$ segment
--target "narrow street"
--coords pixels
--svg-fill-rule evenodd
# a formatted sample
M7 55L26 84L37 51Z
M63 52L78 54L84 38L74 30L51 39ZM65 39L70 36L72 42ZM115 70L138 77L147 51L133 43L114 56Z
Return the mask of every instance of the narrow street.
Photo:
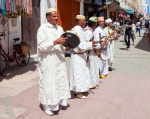
M135 41L135 46L131 43L131 47L129 51L125 50L126 46L123 40L123 36L121 36L119 40L115 43L115 52L116 56L115 61L115 70L111 71L108 75L106 79L100 79L100 88L91 90L88 95L88 99L78 99L73 96L69 100L69 104L67 110L60 110L58 115L55 115L50 117L45 114L39 107L38 93L38 66L36 57L32 57L32 61L28 66L24 67L15 66L9 67L5 73L5 78L1 76L0 77L0 119L150 119L150 58L150 45L148 39L145 37L143 37L144 29L141 34L142 37L138 37ZM67 65L69 68L69 58L66 58Z

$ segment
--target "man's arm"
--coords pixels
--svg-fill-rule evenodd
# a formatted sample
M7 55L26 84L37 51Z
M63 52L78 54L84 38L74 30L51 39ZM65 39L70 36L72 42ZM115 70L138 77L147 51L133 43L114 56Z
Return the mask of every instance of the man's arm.
M37 45L39 46L37 46L40 51L45 52L50 52L50 51L55 49L54 46L58 44L63 44L66 40L68 38L62 38L62 37L57 39L53 41L54 40L47 40L47 38L46 34L45 29L44 30L41 26L38 30L37 35Z

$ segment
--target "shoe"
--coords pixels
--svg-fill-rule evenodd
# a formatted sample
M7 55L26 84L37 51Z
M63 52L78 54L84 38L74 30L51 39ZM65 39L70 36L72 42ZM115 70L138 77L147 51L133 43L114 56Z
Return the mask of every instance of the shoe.
M53 112L49 110L46 110L44 111L47 115L52 116L54 113Z
M100 75L100 78L105 79L106 77L104 75Z
M86 99L88 97L84 96L81 92L80 94L76 95L77 98L82 99Z
M67 110L67 106L61 106L61 108L59 109L63 110Z
M99 85L97 85L92 88L93 89L98 89L99 87Z
M59 110L55 111L53 111L54 116L55 115L58 115L59 114Z
M110 67L107 69L110 71L114 70Z
M127 48L127 51L131 50L129 49L131 48Z

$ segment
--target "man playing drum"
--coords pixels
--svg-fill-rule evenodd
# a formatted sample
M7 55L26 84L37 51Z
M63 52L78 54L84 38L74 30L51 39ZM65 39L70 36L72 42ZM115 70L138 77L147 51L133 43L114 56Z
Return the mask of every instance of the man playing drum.
M53 115L54 112L58 110L59 110L59 104L63 106L67 106L67 99L71 97L70 93L66 67L65 59L64 55L65 51L63 46L62 45L66 40L68 38L65 38L61 37L62 33L64 32L62 28L63 27L58 26L57 24L57 20L58 18L56 9L52 8L48 8L50 9L47 9L46 16L48 23L46 23L40 26L37 33L37 46L38 52L39 72L39 99L41 104L43 105L45 113L48 115Z
M80 40L80 44L75 48L73 48L73 52L71 56L70 77L70 90L71 90L75 93L77 98L84 99L87 97L82 93L89 91L90 86L89 85L89 77L87 77L88 73L86 63L86 52L91 49L93 49L94 43L95 42L86 42L84 29L83 29L85 25L86 21L85 20L85 16L81 15L77 15L76 18L76 26L72 28L72 31L77 33L79 36Z

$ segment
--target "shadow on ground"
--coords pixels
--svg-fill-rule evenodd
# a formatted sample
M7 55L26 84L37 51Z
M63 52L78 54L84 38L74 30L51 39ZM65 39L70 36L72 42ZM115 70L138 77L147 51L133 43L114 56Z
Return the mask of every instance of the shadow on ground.
M37 67L38 62L34 61L32 62L30 62L27 66L21 67L17 65L12 66L7 68L5 72L2 74L5 76L0 76L0 81L1 83L4 79L9 80L18 75L21 75L29 71L35 71Z
M135 47L135 48L139 49L150 52L150 44L148 40L148 36L145 36L145 33L144 35L139 42Z

